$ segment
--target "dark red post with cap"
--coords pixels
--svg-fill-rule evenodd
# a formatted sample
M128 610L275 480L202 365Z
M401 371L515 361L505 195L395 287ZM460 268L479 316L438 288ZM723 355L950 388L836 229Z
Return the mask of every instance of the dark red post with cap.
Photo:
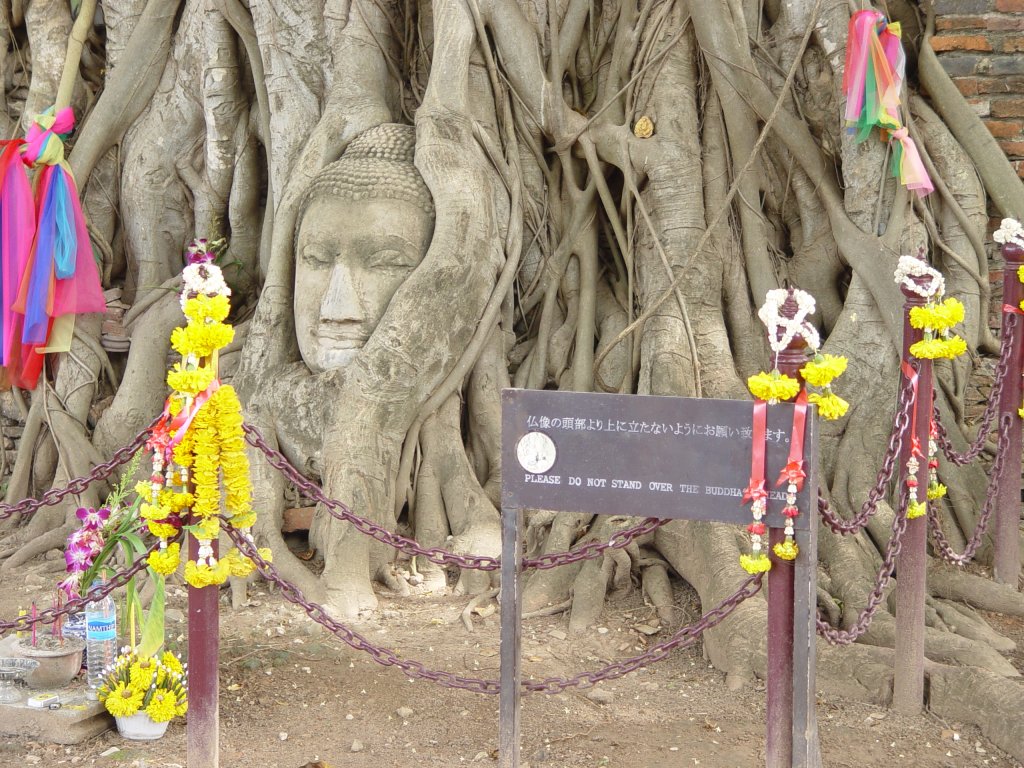
M188 691L189 707L187 715L187 763L190 768L219 768L219 678L218 673L219 651L219 586L214 585L201 588L188 586ZM197 560L199 546L195 536L188 534L189 560ZM217 540L212 541L214 556L218 555Z
M768 601L768 648L766 692L766 715L767 723L766 746L766 761L768 768L789 768L793 765L794 633L795 561L778 558L773 548L784 541L784 528L769 527L769 557L773 565L767 575ZM807 361L806 349L808 345L801 335L796 335L786 348L778 353L776 366L780 372L803 383L800 370ZM780 314L789 318L795 317L799 307L791 293L780 308ZM767 485L773 485L774 477L767 477ZM811 553L800 553L805 558Z
M999 406L1001 415L1010 415L1011 428L1004 465L1007 469L1000 480L997 509L995 513L992 532L994 551L994 577L996 581L1017 587L1021 566L1020 550L1021 484L1022 421L1018 411L1022 406L1022 370L1024 366L1024 317L1016 314L1021 309L1020 303L1024 295L1024 288L1017 272L1024 263L1024 248L1012 242L1002 246L1001 250L1005 263L1003 274L1003 318L1016 315L1007 372ZM1004 333L1008 332L1008 324L1004 321Z
M927 515L908 520L896 564L896 628L893 708L902 713L915 714L922 710L924 698L924 655L927 549ZM909 351L910 345L922 339L922 332L910 326L910 309L926 304L925 298L901 283L901 289L905 296L902 360L915 368L918 377L916 402L912 414L916 413L916 436L923 453L927 452L932 405L932 364L930 360L913 358ZM907 477L906 467L912 451L912 437L909 433L901 446L899 476L900 484L896 492L897 499L901 498ZM926 455L918 458L919 467L916 474L919 501L925 501L928 484L928 461ZM930 278L910 276L919 285L926 285Z

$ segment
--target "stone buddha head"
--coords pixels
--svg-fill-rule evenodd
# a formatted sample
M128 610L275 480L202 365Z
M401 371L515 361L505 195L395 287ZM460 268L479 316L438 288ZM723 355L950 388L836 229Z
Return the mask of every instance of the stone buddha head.
M414 163L415 128L403 124L382 124L363 132L351 142L340 159L324 168L313 180L300 203L296 240L294 311L298 345L304 362L315 373L348 365L370 337L400 285L423 260L432 238L434 219L433 200Z

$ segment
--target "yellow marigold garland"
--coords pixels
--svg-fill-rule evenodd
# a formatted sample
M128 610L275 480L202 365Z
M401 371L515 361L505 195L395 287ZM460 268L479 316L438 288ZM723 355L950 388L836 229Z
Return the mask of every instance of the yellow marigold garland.
M771 562L766 554L762 553L754 556L745 554L741 554L740 559L740 564L743 569L752 575L759 573L765 573L771 569Z
M165 548L151 553L148 558L148 563L151 568L159 574L166 576L173 574L177 569L180 563L180 543L174 542Z
M198 241L190 248L181 303L188 324L172 331L172 346L183 358L168 371L167 382L173 391L168 400L163 431L153 433L154 471L149 483L140 483L137 490L151 502L143 504L141 513L152 533L165 540L160 549L150 555L149 563L157 572L172 573L182 560L180 546L165 541L178 532L184 519L191 513L191 531L199 542L197 559L185 563L185 579L196 588L223 583L230 575L243 576L250 574L254 565L234 548L218 560L211 544L219 537L221 512L229 518L233 528L246 530L255 524L240 402L233 388L217 382L216 351L233 341L234 329L225 321L230 311L229 291L205 241ZM260 550L261 557L270 560L270 551ZM158 705L161 716L169 706Z
M800 382L775 370L770 373L761 372L748 378L748 387L755 398L771 403L792 400L800 391Z
M920 359L952 359L966 352L966 342L958 336L954 335L946 338L926 338L912 344L909 350L910 354Z
M947 298L941 302L937 302L918 307L913 307L910 311L910 325L916 329L924 329L929 328L935 331L945 331L964 321L965 312L963 304L955 298Z
M824 387L830 385L832 381L845 371L848 363L847 358L830 354L818 354L799 371L809 385L817 387Z
M234 329L228 324L217 322L203 325L191 322L184 328L177 328L172 331L171 340L172 348L184 357L190 354L200 357L209 357L215 351L229 344L234 338Z
M168 386L179 393L194 396L206 391L216 378L216 374L211 366L203 366L193 369L185 368L182 363L175 363L167 377Z
M840 418L845 415L849 407L849 403L830 391L825 394L812 393L808 395L808 402L812 403L818 406L818 412L821 417L827 420L832 420Z
M799 548L795 541L787 540L786 541L778 543L773 547L773 551L779 559L788 560L795 560L799 552Z

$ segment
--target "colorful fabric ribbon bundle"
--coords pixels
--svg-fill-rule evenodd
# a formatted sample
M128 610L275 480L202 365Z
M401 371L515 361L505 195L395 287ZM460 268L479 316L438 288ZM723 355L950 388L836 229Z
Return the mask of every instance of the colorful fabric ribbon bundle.
M845 120L849 131L856 133L857 142L865 141L875 126L879 128L882 140L893 141L892 174L903 184L923 197L933 191L934 186L921 159L917 148L900 119L900 93L905 76L906 61L900 38L901 31L899 22L888 23L884 15L874 10L860 10L850 18L843 83L846 100Z
M72 339L75 314L106 311L102 289L74 179L64 159L64 140L74 127L74 113L69 107L54 114L52 109L36 117L25 138L0 142L0 257L0 332L2 339L3 384L34 389L41 371L44 353L68 351ZM28 168L38 169L33 185L29 180Z

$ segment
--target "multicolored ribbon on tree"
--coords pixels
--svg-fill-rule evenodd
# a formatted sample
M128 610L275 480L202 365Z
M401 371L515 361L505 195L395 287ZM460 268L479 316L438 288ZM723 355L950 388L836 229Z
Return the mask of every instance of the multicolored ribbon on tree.
M76 314L105 312L106 306L76 184L64 157L64 142L74 126L74 114L69 107L54 114L52 109L36 117L24 140L9 141L0 159L2 182L0 189L0 274L2 281L3 364L7 384L33 389L42 369L43 353L69 351L74 328ZM26 167L38 169L34 186L29 184Z
M903 184L923 197L935 189L916 147L900 117L901 91L905 77L906 60L901 41L901 31L899 22L889 22L883 14L874 10L859 10L850 18L843 81L843 88L846 99L845 120L849 131L856 133L856 142L865 141L876 126L880 131L882 140L893 142L892 173Z

